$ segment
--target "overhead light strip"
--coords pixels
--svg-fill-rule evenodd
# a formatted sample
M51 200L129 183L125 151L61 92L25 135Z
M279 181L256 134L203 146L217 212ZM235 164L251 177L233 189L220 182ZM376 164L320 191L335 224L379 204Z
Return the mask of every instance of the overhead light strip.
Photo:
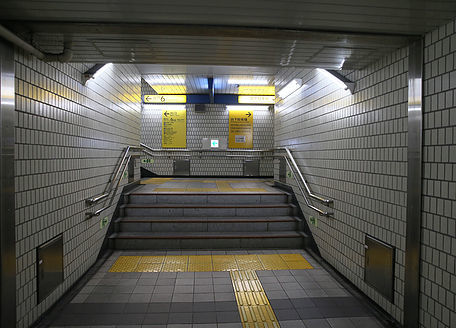
M279 91L278 92L278 96L283 99L290 95L303 86L303 84L302 79L294 79L291 81L284 87Z

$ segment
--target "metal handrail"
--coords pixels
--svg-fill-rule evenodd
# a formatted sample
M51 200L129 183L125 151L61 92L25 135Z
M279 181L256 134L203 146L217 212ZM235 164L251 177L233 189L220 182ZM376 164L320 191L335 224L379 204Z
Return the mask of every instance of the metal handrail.
M269 154L264 155L262 154L250 156L235 154L236 155L221 154L211 155L211 157L230 157L234 158L238 157L247 158L262 158L282 156L285 160L292 172L296 172L307 193L310 197L319 201L328 206L333 203L333 200L323 198L315 194L311 191L298 166L289 148L284 147L273 149L222 149L215 150L213 149L155 149L150 147L142 143L138 146L127 146L124 150L123 156L114 173L112 178L108 181L108 185L103 193L90 198L86 199L87 206L93 205L109 197L113 189L114 183L116 191L120 183L119 174L122 170L121 178L124 174L126 169L131 158L129 154L132 150L139 151L154 157L168 157L171 155L158 155L155 153L164 152L171 152L169 153L183 152L190 155L181 155L181 157L201 157L201 153L205 152L246 153L269 153L278 150L285 150L286 153L281 155ZM314 206L310 203L295 174L293 176L301 193L305 200L307 206L313 209L322 215L327 216L334 214L323 211ZM88 217L99 216L105 210L111 206L115 193L114 193L108 205L94 212L87 212ZM199 155L191 155L191 153L199 153ZM125 160L126 162L124 167Z
M275 150L273 149L155 149L148 146L142 143L141 142L140 146L151 152L187 152L185 153L194 152L198 153L201 152L208 152L212 153L217 152L235 152L233 153L245 152L250 153L255 152L259 153L264 152L272 152ZM151 155L155 156L156 155L150 154Z
M315 194L311 191L298 166L290 150L286 147L278 148L280 150L285 150L287 155L288 156L296 171L306 190L308 195L312 198L313 198L327 205L333 203L333 200L323 198Z
M108 181L108 186L103 193L90 198L86 199L86 204L88 205L92 205L108 197L111 192L113 184L114 184L117 178L121 168L132 147L133 146L127 146L124 151L124 155L122 157L121 161L116 169L115 174L114 172L113 178Z
M304 199L307 206L308 207L314 210L320 214L322 216L330 216L334 214L331 212L324 211L316 207L310 203L304 191L300 185L298 179L297 179L295 174L292 174L295 181ZM285 160L288 166L293 173L294 171L287 157L284 157Z
M94 212L86 212L86 215L90 218L95 216L99 216L103 211L111 207L115 196L116 192L114 192L108 205L106 205ZM124 175L126 170L128 166L128 164L131 159L131 155L129 155L124 168L122 171L121 177ZM117 191L120 183L121 179L118 179L114 191Z

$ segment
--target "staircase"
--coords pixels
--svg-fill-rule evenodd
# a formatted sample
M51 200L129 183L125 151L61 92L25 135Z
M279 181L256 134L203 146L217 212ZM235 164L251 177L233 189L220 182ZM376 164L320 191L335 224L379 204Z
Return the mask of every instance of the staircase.
M109 238L111 248L118 249L184 249L247 248L303 248L307 235L301 231L301 219L297 217L297 208L289 202L291 197L288 193L280 191L265 193L203 193L199 192L189 193L173 193L141 192L141 187L124 195L124 205L120 206L119 216L114 223L114 232Z

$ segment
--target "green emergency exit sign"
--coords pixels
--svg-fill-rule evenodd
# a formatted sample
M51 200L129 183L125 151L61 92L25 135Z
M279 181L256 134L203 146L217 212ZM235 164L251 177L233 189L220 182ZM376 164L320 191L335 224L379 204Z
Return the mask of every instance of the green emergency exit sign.
M103 218L100 221L100 228L104 228L108 223L109 222L109 218L107 216Z
M154 160L150 158L146 158L148 159L141 159L141 163L144 164L153 164L154 162Z
M316 218L312 216L309 217L309 222L316 227L318 227L318 222Z

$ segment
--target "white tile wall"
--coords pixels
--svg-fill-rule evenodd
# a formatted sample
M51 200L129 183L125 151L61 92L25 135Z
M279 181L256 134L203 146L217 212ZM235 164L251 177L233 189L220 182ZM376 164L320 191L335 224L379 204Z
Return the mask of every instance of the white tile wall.
M425 60L424 73L425 77L424 86L423 180L423 199L421 265L421 298L420 327L454 327L456 323L456 170L456 29L454 21L426 35L424 54Z
M194 105L186 105L187 111L187 149L202 149L202 138L221 137L228 138L228 112L225 105L214 105L206 105L206 111L201 113L195 112ZM191 175L204 176L204 175L227 176L239 176L243 175L243 159L223 158L212 158L207 157L200 159L190 159L190 167ZM153 148L161 148L162 110L156 107L152 108L145 103L142 110L141 142ZM273 146L273 112L262 110L260 111L254 111L253 132L253 143L254 149L271 149ZM153 164L141 164L148 170L160 175L173 175L173 158L162 158L156 157ZM260 162L260 175L265 176L272 176L273 172L272 159L262 159ZM154 91L144 81L143 86L143 94L149 94ZM241 156L242 153L235 153Z
M115 206L105 211L100 218L85 220L85 199L103 191L125 145L139 144L140 124L140 74L133 65L111 65L99 76L88 82L87 86L82 85L82 73L92 65L84 64L46 63L17 51L15 58L16 62L16 134L15 157L17 286L17 327L28 327L62 295L95 261L107 229L99 227L101 217L111 217ZM41 303L37 305L36 247L63 232L64 242L64 283Z
M310 225L322 256L365 293L398 320L402 320L404 267L406 198L406 170L407 152L406 143L407 121L407 49L401 49L363 70L343 73L357 82L357 92L353 95L344 90L320 70L307 70L285 69L278 74L276 81L279 89L293 78L303 78L303 87L283 100L275 109L275 146L289 146L310 186L315 193L334 199L334 218L318 217L317 213L306 207L299 196L306 217L313 216L318 219L318 227ZM396 259L394 303L388 301L363 281L364 269L364 238L367 233L396 247ZM294 184L294 178L287 178L290 184ZM324 209L323 205L314 203ZM278 171L276 166L276 179Z
M306 86L287 98L275 111L275 146L292 146L300 166L314 191L335 200L335 219L319 217L318 229L310 225L323 257L395 318L402 322L405 238L407 145L407 49L402 49L358 72L342 72L358 84L354 96L340 89L318 70L282 70L276 79L279 87L295 77L303 78ZM426 35L424 52L423 195L420 327L454 327L456 319L456 27L454 21ZM394 303L390 303L363 282L364 258L363 242L365 234L369 234L397 247L396 262ZM308 216L317 214L302 205L304 212ZM278 172L277 165L274 172L277 178Z

